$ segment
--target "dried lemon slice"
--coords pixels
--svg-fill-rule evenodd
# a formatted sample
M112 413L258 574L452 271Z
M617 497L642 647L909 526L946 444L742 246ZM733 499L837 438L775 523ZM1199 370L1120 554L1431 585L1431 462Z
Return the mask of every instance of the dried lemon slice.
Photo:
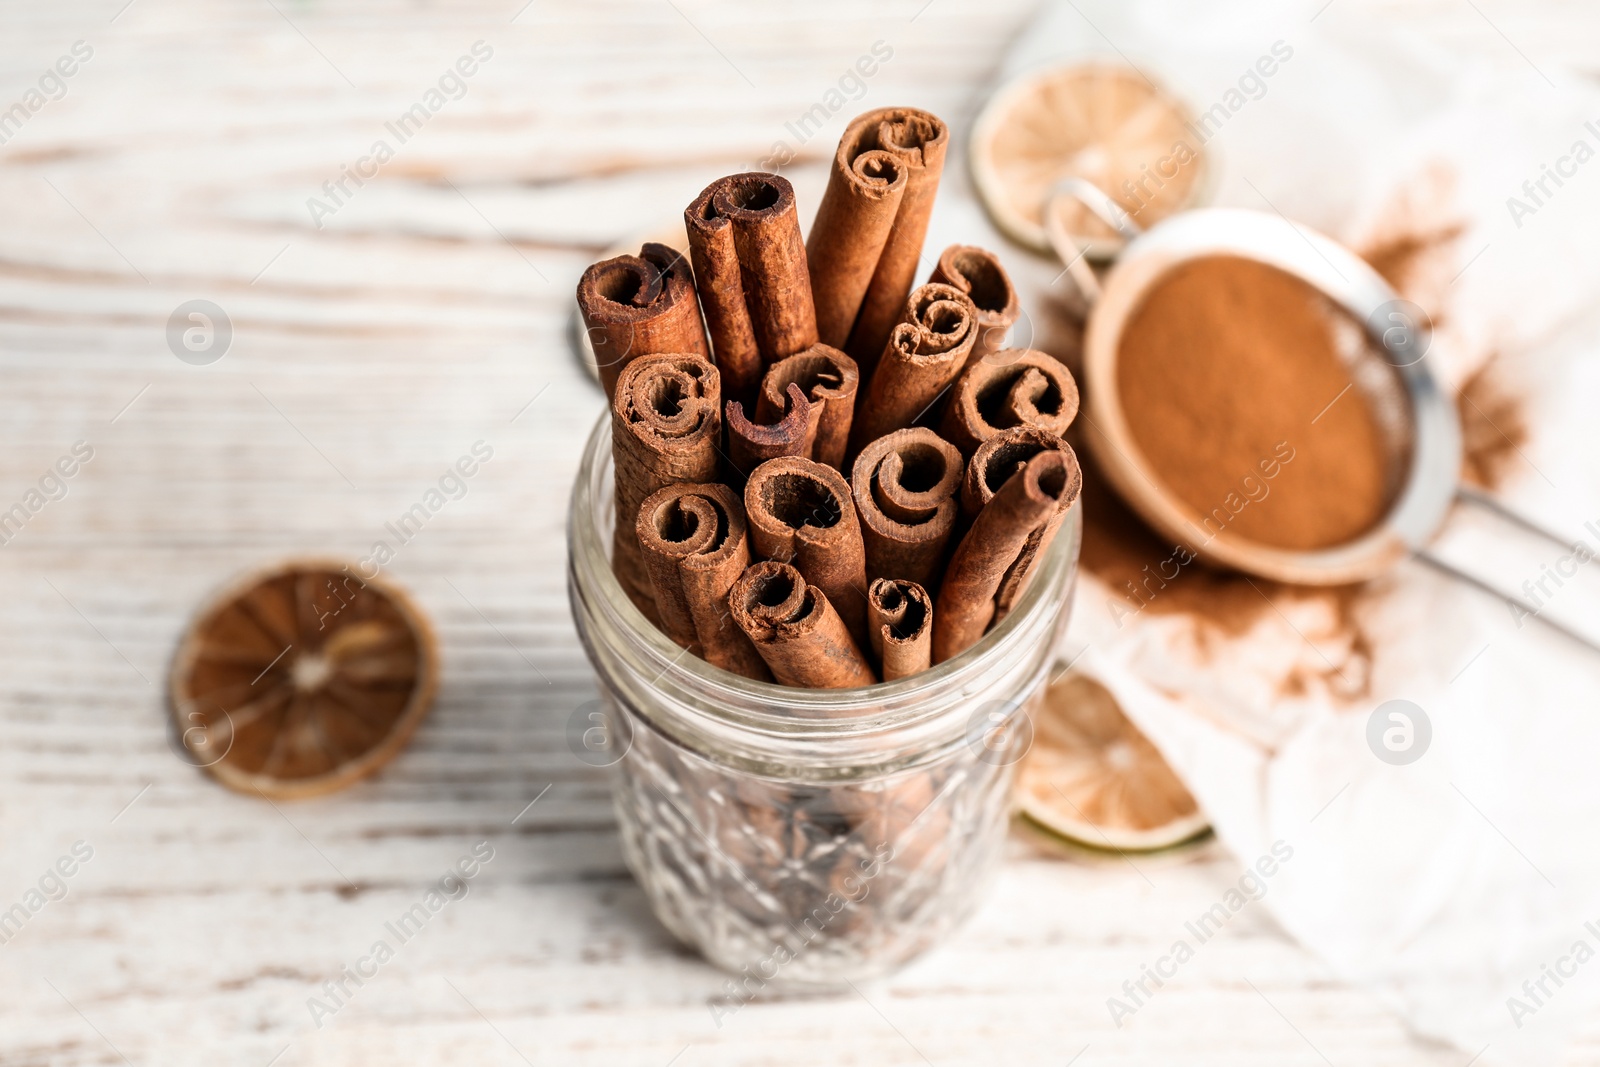
M1142 229L1197 201L1206 184L1208 157L1191 123L1192 112L1175 97L1130 68L1097 62L1051 69L1022 78L999 91L979 115L971 141L970 162L976 187L997 225L1013 239L1044 252L1052 250L1044 226L1044 213L1060 180L1074 177L1088 180L1116 201ZM1065 231L1080 236L1080 248L1091 257L1111 256L1123 243L1111 228L1074 200L1057 200Z
M174 656L169 692L182 754L232 789L274 798L301 798L338 790L378 770L399 753L430 708L437 683L437 654L430 626L406 596L387 582L358 579L347 566L304 560L250 576L227 589L197 615Z
M1048 690L1035 715L1033 744L1020 770L1015 792L1023 813L1032 821L1081 845L1121 851L1147 851L1182 843L1206 831L1208 823L1194 799L1155 747L1134 727L1105 686L1085 676L1072 672Z

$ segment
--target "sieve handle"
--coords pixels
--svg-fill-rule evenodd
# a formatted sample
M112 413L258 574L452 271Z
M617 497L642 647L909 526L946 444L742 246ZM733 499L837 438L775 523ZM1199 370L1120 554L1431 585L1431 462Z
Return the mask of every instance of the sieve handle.
M1508 579L1505 575L1486 576L1444 557L1435 546L1414 548L1412 554L1416 560L1508 604L1519 628L1530 617L1593 651L1600 652L1600 639L1595 631L1600 612L1595 592L1600 570L1591 563L1600 556L1593 546L1567 539L1476 488L1458 485L1455 498L1459 504L1473 508L1565 553L1559 562L1576 562L1572 575L1550 575L1549 561L1539 552L1522 552L1524 561L1519 571L1510 538L1500 563L1509 563L1515 574ZM1572 587L1589 584L1589 597ZM1578 546L1588 547L1587 558L1579 558ZM1519 578L1524 580L1520 592L1514 585ZM1559 578L1559 584L1552 589L1550 584ZM1535 588L1534 580L1543 584Z
M1075 199L1126 241L1130 241L1143 232L1121 205L1097 186L1083 178L1069 177L1057 182L1050 190L1043 213L1044 229L1051 246L1091 305L1097 301L1101 292L1100 284L1079 245L1078 237L1066 228L1060 208L1064 201Z
M1492 496L1473 486L1457 485L1456 501L1482 508L1534 535L1542 538L1554 545L1566 548L1571 547L1571 542L1523 515L1511 509Z

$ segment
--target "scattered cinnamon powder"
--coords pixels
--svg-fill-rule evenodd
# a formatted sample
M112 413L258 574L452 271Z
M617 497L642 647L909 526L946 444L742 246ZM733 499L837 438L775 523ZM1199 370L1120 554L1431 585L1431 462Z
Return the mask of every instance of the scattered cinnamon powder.
M1344 544L1371 529L1384 515L1394 490L1396 459L1390 437L1356 377L1365 337L1361 325L1306 283L1274 267L1237 257L1215 255L1181 264L1155 285L1124 327L1118 361L1117 386L1132 437L1160 481L1200 516L1216 516L1207 529L1270 546L1301 550Z
M1505 388L1499 374L1499 357L1494 355L1463 383L1457 401L1463 439L1463 480L1486 490L1493 490L1502 485L1520 456L1520 450L1528 438L1528 427L1523 403Z
M1376 216L1364 237L1354 243L1355 250L1401 295L1424 308L1436 328L1443 325L1449 288L1461 271L1460 242L1468 223L1459 206L1459 179L1452 165L1434 159L1397 185Z
M1418 275L1431 266L1436 257L1450 254L1464 230L1464 224L1454 222L1429 230L1398 231L1381 236L1360 251L1361 256L1398 292L1407 293L1416 285Z
M1268 598L1276 588L1276 583L1215 569L1195 560L1183 564L1187 554L1159 537L1113 491L1093 457L1093 450L1078 448L1085 483L1081 495L1084 524L1079 564L1111 587L1113 594L1123 599L1129 615L1147 611L1155 615L1186 614L1202 619L1225 636L1236 637L1248 631L1262 613L1272 610ZM1120 606L1112 612L1123 618Z

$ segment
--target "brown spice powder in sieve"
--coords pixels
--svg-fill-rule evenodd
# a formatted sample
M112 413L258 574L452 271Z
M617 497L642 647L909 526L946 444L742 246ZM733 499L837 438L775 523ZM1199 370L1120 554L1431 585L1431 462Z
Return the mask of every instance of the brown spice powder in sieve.
M1273 547L1296 550L1324 548L1348 542L1377 525L1389 503L1393 458L1380 423L1341 352L1341 338L1359 338L1361 326L1310 285L1274 267L1238 257L1212 256L1181 264L1157 283L1131 315L1119 344L1117 386L1131 436L1161 483L1199 515L1219 517L1207 529ZM1288 449L1293 460L1280 463Z

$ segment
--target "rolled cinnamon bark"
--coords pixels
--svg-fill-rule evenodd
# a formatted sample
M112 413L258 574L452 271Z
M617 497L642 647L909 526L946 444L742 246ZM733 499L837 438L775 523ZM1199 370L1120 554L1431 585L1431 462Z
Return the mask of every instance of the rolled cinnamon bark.
M1036 427L1058 435L1064 434L1079 410L1079 394L1074 378L1064 365L1045 353L1026 349L997 352L991 361L971 362L957 381L942 419L941 434L968 457L984 442L1004 430L1020 426Z
M1038 558L1049 545L1081 491L1082 473L1075 453L1058 435L1033 427L1020 427L1001 432L979 447L969 461L962 488L963 517L971 521L1013 473L1040 451L1057 451L1063 455L1069 470L1068 488L1053 519L1032 536L1018 555L1017 562L1007 573L996 595L996 623L1007 614L1026 587Z
M1039 451L994 494L980 512L950 561L940 591L935 610L932 655L934 663L942 663L977 643L997 616L997 593L1034 536L1050 525L1069 492L1076 492L1072 476L1077 473L1075 463L1070 469L1065 456L1056 450Z
M620 375L612 402L612 435L615 519L612 568L635 605L654 623L660 621L636 530L640 507L653 492L675 483L708 483L716 480L719 457L717 445L721 427L719 374L714 366L699 356L680 354L642 356L629 362Z
M782 684L813 688L842 688L874 684L877 678L823 590L806 582L800 571L790 564L766 560L749 567L730 592L729 605L734 619L766 662L776 680Z
M751 541L756 554L769 560L793 564L810 584L823 591L859 647L866 647L866 586L864 545L848 483L834 468L795 456L766 461L753 472L745 488L744 500Z
M731 398L752 402L766 365L812 346L818 341L810 278L791 184L778 175L750 172L723 177L706 188L684 212L696 280L710 332L715 359L724 376L724 391Z
M871 374L901 313L905 297L913 285L949 138L945 124L931 113L909 108L886 108L867 112L853 121L842 136L807 246L821 341L849 352L866 376Z
M876 143L877 125L864 116L850 126L839 144L830 178L806 244L820 339L837 348L847 343L895 221L909 179L910 169L896 153L867 145Z
M735 473L738 484L742 486L756 467L767 460L787 456L804 456L812 422L809 403L799 385L788 385L786 400L787 414L779 410L777 419L768 424L753 423L745 416L743 404L736 400L726 401L728 457Z
M764 422L775 422L786 406L784 396L789 384L799 385L810 403L810 428L803 456L839 469L843 467L859 382L859 373L855 362L838 349L819 343L773 364L765 375L757 405L757 417Z
M951 245L941 255L928 281L952 285L967 294L977 309L978 336L968 359L968 368L1004 348L1005 336L1020 315L1020 303L1015 289L996 254L976 246Z
M1037 427L1020 426L999 432L981 444L968 461L960 490L963 514L970 523L1009 479L1040 451L1061 451L1073 469L1077 468L1076 455L1059 435Z
M868 604L869 634L873 651L880 665L882 680L886 682L913 675L930 667L933 624L933 604L924 588L914 581L878 579L869 587Z
M854 499L862 527L868 580L905 579L932 589L940 576L949 540L956 527L960 511L959 497L965 462L955 447L927 428L912 428L893 432L869 444L854 461L851 479Z
M716 666L757 680L771 680L769 670L743 631L733 622L727 594L751 562L744 512L738 494L724 485L679 483L655 491L641 504L636 528L662 628L672 640Z
M646 243L638 256L625 255L593 264L583 274L576 290L580 311L594 352L599 376L608 398L614 396L618 376L629 361L645 354L684 353L705 357L709 355L689 265L678 251L664 244Z
M976 309L968 297L952 286L932 282L916 289L907 300L904 321L896 325L868 386L852 429L852 451L859 452L866 444L890 432L909 426L930 409L963 369L976 337Z

